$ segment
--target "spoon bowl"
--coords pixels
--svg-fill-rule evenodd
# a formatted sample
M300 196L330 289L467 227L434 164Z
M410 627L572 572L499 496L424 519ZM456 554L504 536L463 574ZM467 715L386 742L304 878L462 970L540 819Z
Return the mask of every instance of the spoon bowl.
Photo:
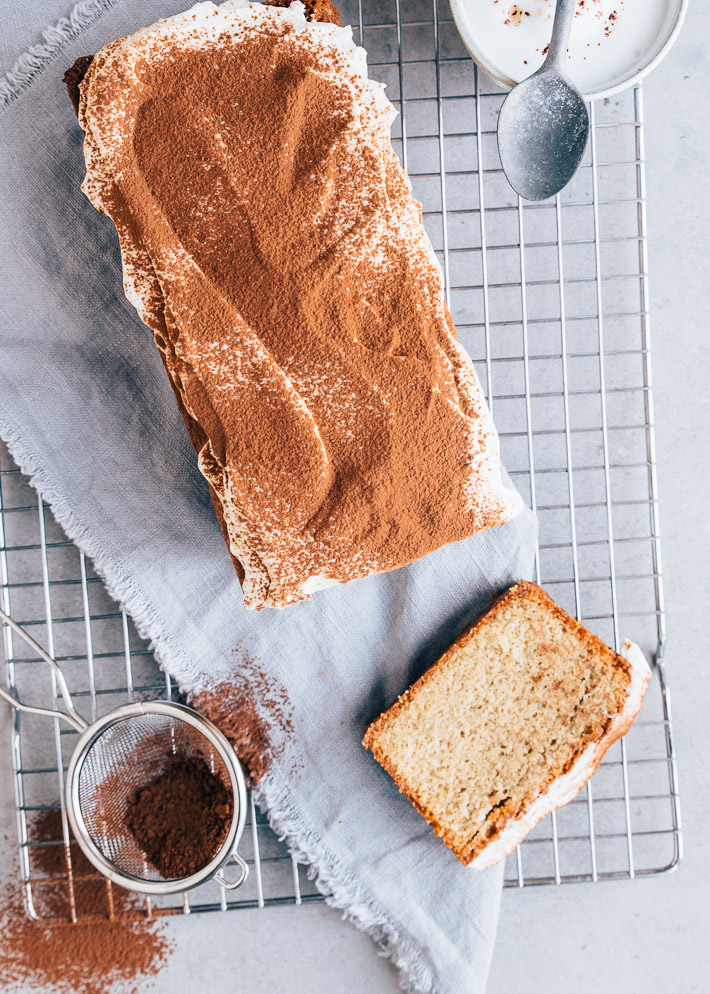
M526 200L539 201L556 195L573 177L583 156L589 136L589 118L585 100L563 70L567 55L567 44L577 0L558 0L548 54L541 68L512 89L502 106L498 122L498 147L503 171L514 190Z
M504 172L513 189L526 200L539 201L553 196L566 186L575 173L584 154L589 134L589 117L584 99L569 80L557 71L543 66L539 71L516 86L507 97L501 109L498 126L498 148Z

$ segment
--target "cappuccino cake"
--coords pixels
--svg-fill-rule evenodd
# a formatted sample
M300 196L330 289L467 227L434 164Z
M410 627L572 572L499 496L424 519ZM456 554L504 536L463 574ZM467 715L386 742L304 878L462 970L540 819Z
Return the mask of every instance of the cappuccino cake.
M559 606L536 583L520 582L503 594L412 687L367 729L363 743L463 864L482 870L505 858L547 814L572 800L596 770L608 748L628 731L641 706L651 673L640 648L627 641L619 655Z
M510 520L522 507L519 495L502 483L498 438L472 363L459 342L446 304L442 274L409 182L389 141L394 112L381 84L368 78L365 55L327 0L283 7L233 0L216 6L208 1L110 44L75 66L69 89L76 94L87 170L83 190L99 211L110 216L119 234L126 296L154 334L241 581L246 607L287 606L322 588L401 567L443 546Z

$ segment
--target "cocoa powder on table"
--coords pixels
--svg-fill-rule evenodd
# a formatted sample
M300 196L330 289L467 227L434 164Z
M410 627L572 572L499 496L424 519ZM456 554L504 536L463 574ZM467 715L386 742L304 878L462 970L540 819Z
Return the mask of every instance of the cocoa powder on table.
M62 840L61 813L57 808L43 811L29 825L30 842L30 862L34 883L32 892L37 912L45 920L35 921L29 919L17 880L5 880L0 887L0 990L5 991L51 991L55 994L140 994L166 963L173 945L164 933L161 920L147 918L143 905L137 896L109 884L88 862L75 842L66 848ZM69 886L68 867L70 863L73 888ZM72 924L72 911L77 920Z
M206 866L222 846L229 831L234 808L232 792L201 756L184 756L178 753L171 756L163 770L153 779L129 796L125 823L148 860L165 878L176 879L188 877Z
M54 991L58 994L139 994L166 964L172 945L163 930L164 921L148 918L141 898L110 883L92 867L74 840L65 847L60 809L44 809L30 824L32 895L40 921L30 920L16 879L0 884L0 990ZM272 758L280 752L271 729L287 732L291 724L291 708L282 687L267 677L253 659L241 659L239 677L194 696L190 703L216 723L235 747L249 777L256 783L267 771ZM167 787L158 771L134 797L131 830L139 844L161 872L179 876L192 870L180 862L185 851L177 844L170 845L171 864L157 850L161 835L150 836L156 822L153 804L187 780L195 790L183 821L194 826L198 806L197 824L208 821L207 831L195 848L204 866L220 843L220 828L230 825L232 798L218 779L227 800L206 774L192 763L191 776L185 776L185 757L177 755ZM144 743L143 760L151 751L151 743ZM186 798L184 792L180 799L184 809Z

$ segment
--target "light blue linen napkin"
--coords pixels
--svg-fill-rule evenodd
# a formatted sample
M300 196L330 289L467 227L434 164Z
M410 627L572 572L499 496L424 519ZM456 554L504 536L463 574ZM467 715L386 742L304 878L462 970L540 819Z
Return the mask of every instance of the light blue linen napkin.
M93 53L107 42L181 9L179 0L92 0L79 6L18 62L0 92L7 104L0 112L0 229L2 236L0 307L0 432L69 535L84 550L155 649L159 661L186 689L199 689L236 676L247 658L283 686L293 709L293 727L257 794L276 828L317 872L320 887L400 965L408 989L446 994L480 994L484 991L499 909L501 868L480 874L462 868L359 743L366 725L420 674L500 588L531 573L535 542L535 520L527 510L510 524L439 551L405 569L331 589L284 611L247 612L208 494L151 335L123 296L117 237L112 224L94 210L79 189L83 176L82 138L60 78L77 55ZM20 40L21 18L9 24Z

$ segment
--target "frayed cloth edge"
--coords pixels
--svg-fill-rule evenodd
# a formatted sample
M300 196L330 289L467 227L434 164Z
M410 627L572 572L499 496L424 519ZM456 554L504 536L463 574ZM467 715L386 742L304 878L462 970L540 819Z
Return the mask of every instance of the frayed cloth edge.
M343 912L343 917L375 941L380 955L390 960L400 972L399 988L411 994L443 994L434 984L432 971L426 962L418 945L409 937L405 935L390 917L350 874L338 865L338 861L311 832L301 815L293 805L286 791L267 779L253 789L255 801L266 813L270 826L278 836L286 841L293 856L298 862L306 864L309 879L313 881L328 905Z
M163 620L151 606L142 590L113 560L99 549L80 520L69 499L59 494L51 478L36 462L18 433L7 420L0 419L0 436L5 442L13 459L23 474L29 478L30 484L48 505L54 517L69 539L92 561L92 565L103 581L110 595L131 617L140 636L148 642L161 667L168 670L182 688L188 691L196 688L204 671L187 657L169 631Z
M74 39L97 20L101 15L115 5L118 0L82 0L72 8L68 15L61 18L42 32L42 41L32 46L17 58L15 62L0 81L0 108L6 108L31 86L34 81L66 44Z
M308 874L329 905L343 912L343 917L374 940L381 955L389 959L400 972L400 988L412 994L441 994L434 985L432 972L416 944L400 930L390 917L338 863L317 838L292 803L286 789L269 780L254 790L255 799L265 810L271 826L287 843L293 855L308 866ZM139 634L147 640L161 667L169 672L185 690L196 689L204 672L192 665L169 634L161 618L150 606L140 588L96 547L67 499L57 493L48 476L38 465L15 430L6 421L0 420L0 436L4 439L15 462L51 510L60 527L91 561L110 594L131 617Z

